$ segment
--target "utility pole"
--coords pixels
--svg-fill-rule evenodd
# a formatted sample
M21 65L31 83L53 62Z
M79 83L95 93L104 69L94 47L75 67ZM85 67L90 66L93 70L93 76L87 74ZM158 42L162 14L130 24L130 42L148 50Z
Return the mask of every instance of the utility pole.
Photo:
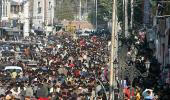
M133 22L134 10L134 0L131 0L131 19L130 26L132 30L133 28Z
M88 12L88 0L86 0L86 15Z
M21 35L21 19L20 8L21 5L20 0L18 2L18 9L19 21L19 35ZM16 40L18 40L18 36L17 35ZM5 15L7 13L5 10ZM22 33L23 36L25 34L23 33ZM6 8L5 7L5 9L6 9Z
M124 0L125 5L124 3L125 7L125 37L128 37L128 0Z
M116 0L113 0L113 9L112 13L113 11L112 16L112 29L111 44L111 50L110 65L110 94L109 92L110 96L109 94L109 100L114 100L114 89L116 81L115 80L115 68L113 67L115 67L113 63L114 63L114 59L115 49L115 40L116 28L117 24L116 11L117 7L116 4Z
M46 16L47 12L47 2L48 1L44 0L44 28L46 36L47 34L47 14Z
M82 20L82 12L81 14L82 10L82 5L81 0L80 0L79 5L79 21Z
M97 32L98 24L98 16L97 18L98 10L98 0L96 0L96 30Z
M85 20L87 20L88 16L88 0L86 0L86 9L85 7L86 11L84 12L86 12L85 17L86 15Z

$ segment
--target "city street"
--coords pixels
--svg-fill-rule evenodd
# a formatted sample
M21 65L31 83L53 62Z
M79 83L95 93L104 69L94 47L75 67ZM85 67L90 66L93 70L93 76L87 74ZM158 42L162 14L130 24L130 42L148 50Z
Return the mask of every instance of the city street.
M0 100L170 100L170 0L0 0Z

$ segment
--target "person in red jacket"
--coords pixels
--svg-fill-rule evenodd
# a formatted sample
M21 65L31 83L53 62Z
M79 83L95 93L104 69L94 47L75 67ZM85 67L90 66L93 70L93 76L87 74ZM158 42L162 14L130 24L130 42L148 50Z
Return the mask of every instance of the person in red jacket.
M43 98L41 97L37 100L51 100L47 98Z

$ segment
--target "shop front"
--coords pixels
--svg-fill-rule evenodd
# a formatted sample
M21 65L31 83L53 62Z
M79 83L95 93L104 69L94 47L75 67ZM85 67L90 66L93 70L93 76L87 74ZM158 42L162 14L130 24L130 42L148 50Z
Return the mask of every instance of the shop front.
M1 29L1 37L6 39L7 40L11 40L16 41L22 38L23 36L23 31L18 29L19 28L14 28L4 27L2 28Z

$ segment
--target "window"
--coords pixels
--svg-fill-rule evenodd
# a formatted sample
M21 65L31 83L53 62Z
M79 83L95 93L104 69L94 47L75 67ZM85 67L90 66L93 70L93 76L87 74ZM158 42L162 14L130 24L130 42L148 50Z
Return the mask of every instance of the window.
M7 17L7 12L8 14L7 8L7 4L6 6L6 14L5 12L6 15L5 16Z
M2 6L3 10L2 9L3 12L3 16L5 16L5 5L2 5L3 7Z
M41 7L38 7L38 13L41 13Z
M38 1L38 14L41 13L40 1L39 3Z
M51 2L49 2L49 7L48 5L50 11L51 9Z
M40 7L40 2L38 2L38 7Z

